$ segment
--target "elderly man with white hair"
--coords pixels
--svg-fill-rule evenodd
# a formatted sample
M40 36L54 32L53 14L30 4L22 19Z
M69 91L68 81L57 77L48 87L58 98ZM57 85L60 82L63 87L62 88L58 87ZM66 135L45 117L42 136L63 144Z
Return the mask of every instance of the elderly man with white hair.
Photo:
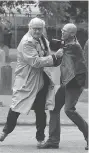
M60 136L60 112L62 107L64 106L64 109L66 114L76 125L83 134L85 141L86 139L87 145L84 149L88 150L88 125L86 121L78 114L75 107L82 92L84 88L86 77L86 70L84 58L82 49L76 37L77 28L73 23L69 23L65 25L64 26L61 31L62 31L62 40L66 41L65 42L63 49L63 54L62 61L60 66L61 74L61 86L58 90L55 96L55 107L53 111L50 111L50 115L49 132L49 137L46 143L43 144L40 148L44 149L51 148L59 148Z
M48 110L53 110L55 103L55 92L54 88L55 86L52 80L51 73L45 69L43 68L47 67L56 66L57 62L57 58L59 58L63 55L62 50L57 51L54 55L50 55L50 52L48 40L44 37L43 32L43 28L44 30L45 23L42 19L38 18L33 18L28 25L29 29L27 33L25 34L21 40L17 49L18 50L17 57L17 64L15 72L15 80L13 88L12 103L8 114L6 123L0 136L0 141L4 141L4 140L7 136L7 135L13 131L16 125L17 120L20 114L29 114L30 110L33 109L35 110L36 118L36 127L37 131L36 134L36 138L38 142L38 146L41 145L45 137L44 132L46 125L46 119L45 108L50 109Z

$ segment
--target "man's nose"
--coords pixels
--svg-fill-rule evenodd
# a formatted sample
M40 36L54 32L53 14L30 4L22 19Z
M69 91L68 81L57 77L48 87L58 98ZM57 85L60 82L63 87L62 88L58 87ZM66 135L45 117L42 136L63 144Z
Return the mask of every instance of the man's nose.
M39 29L36 29L36 32L39 33L40 32Z
M64 34L65 33L62 29L62 34Z
M39 32L38 28L36 32L38 32L39 34Z

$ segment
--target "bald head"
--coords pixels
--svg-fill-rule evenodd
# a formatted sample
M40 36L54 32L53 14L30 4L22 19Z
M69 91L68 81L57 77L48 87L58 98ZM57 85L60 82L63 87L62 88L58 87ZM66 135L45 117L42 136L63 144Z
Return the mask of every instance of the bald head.
M68 23L67 25L66 23L62 29L62 39L66 41L66 40L73 39L75 38L73 37L75 37L77 32L77 28L76 25L75 25L72 23Z
M73 23L69 23L65 25L64 24L63 30L64 30L75 35L76 35L77 29L77 28Z

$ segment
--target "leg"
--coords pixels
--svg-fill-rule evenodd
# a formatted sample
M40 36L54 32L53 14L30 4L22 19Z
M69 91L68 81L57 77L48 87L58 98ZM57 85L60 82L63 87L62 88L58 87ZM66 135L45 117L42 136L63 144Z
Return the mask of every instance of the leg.
M65 87L63 86L61 86L58 90L55 96L55 107L53 111L50 111L50 115L49 130L49 139L54 142L58 144L60 140L60 111L63 106L65 102Z
M12 111L10 107L10 109L7 117L7 121L4 127L3 132L7 133L7 134L11 133L14 129L16 125L17 119L19 117L20 113Z
M7 120L3 129L2 135L0 137L0 141L3 141L7 135L13 131L16 125L17 119L20 114L21 113L15 112L10 109L8 113Z
M46 115L45 111L42 110L38 111L40 110L35 110L36 116L36 130L37 128L36 137L37 141L39 141L39 142L44 140L45 136L44 132L46 125Z
M61 133L60 129L61 131L60 122L60 110L59 112L51 111L50 112L50 116L49 129L49 140L52 144L59 145L60 139L60 131Z
M55 96L55 107L53 111L50 111L50 115L49 130L49 139L47 141L41 148L45 149L48 148L57 148L59 147L60 137L60 111L63 106L65 102L65 87L61 86L58 90Z
M66 86L65 95L65 112L68 117L76 124L79 129L83 134L86 141L88 138L88 125L86 121L76 112L76 110L75 106L82 92L82 88L76 85L73 89L73 87L69 87L71 86L69 85Z
M36 129L37 127L36 137L37 141L43 141L45 137L44 131L46 126L46 118L45 107L46 97L48 90L49 81L48 77L44 74L44 87L40 90L42 91L38 91L40 92L38 93L35 101L33 107L35 111L36 115Z

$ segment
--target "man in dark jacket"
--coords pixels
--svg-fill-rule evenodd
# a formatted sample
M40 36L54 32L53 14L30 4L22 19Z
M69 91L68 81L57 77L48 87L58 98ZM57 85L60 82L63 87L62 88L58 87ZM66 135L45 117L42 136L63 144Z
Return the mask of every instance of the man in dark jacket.
M88 125L86 121L76 112L76 110L75 106L84 88L86 77L86 69L84 60L83 55L82 49L79 43L76 38L77 27L72 23L69 23L65 25L62 30L62 38L65 42L65 44L63 48L64 51L61 64L60 66L61 72L61 86L58 90L56 94L55 101L55 109L52 111L50 111L50 115L49 132L49 138L43 146L42 144L41 148L45 149L46 148L59 148L60 136L60 111L64 104L66 104L65 105L64 109L66 114L77 126L81 132L82 132L87 143L87 145L85 148L87 151L88 147Z

